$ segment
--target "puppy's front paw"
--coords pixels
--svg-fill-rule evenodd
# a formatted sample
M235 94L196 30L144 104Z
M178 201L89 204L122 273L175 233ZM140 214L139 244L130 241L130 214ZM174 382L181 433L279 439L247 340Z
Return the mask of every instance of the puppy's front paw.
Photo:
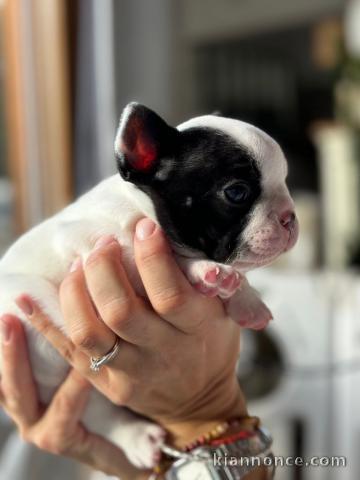
M138 422L127 432L126 445L123 444L122 447L131 463L138 468L146 469L154 467L159 461L161 456L160 446L164 443L165 433L161 427L147 422Z
M240 286L242 278L238 272L233 267L206 260L197 260L195 261L191 261L184 266L183 264L183 270L189 280L197 290L209 297L219 296L222 298L230 298Z
M265 304L250 290L249 296L247 296L241 292L230 299L227 305L227 312L232 319L241 326L245 328L249 328L255 330L260 330L265 328L273 317L271 312Z
M239 325L245 328L249 328L255 330L261 330L265 328L272 319L273 317L271 312L266 305L262 302L254 307L243 308L243 311L238 311L239 319Z

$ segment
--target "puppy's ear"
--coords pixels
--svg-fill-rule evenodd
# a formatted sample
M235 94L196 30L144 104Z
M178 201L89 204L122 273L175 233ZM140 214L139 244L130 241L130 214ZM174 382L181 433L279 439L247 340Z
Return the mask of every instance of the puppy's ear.
M140 175L142 177L147 174L155 172L159 165L160 159L171 154L175 146L176 140L179 133L175 128L169 126L163 119L150 109L136 102L132 102L126 106L122 114L115 142L115 151L118 162L118 167L121 175L127 180Z

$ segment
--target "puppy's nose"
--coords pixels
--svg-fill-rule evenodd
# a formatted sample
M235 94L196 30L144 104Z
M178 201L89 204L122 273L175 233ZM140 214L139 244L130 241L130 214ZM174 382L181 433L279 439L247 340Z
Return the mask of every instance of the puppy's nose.
M286 229L290 231L293 227L295 223L296 217L295 212L292 210L287 210L287 211L281 214L279 218L280 224Z

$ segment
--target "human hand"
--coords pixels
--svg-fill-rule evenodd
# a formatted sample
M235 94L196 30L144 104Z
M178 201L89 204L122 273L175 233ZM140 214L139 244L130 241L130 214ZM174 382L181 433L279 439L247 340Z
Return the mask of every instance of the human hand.
M33 313L27 317L33 326L42 332L69 362L115 403L126 406L157 421L172 434L175 443L183 444L228 418L247 415L246 408L235 374L240 332L239 327L225 314L221 300L214 298L207 298L194 290L177 266L162 231L148 219L143 219L137 226L137 233L134 244L136 263L150 303L136 295L128 280L121 262L121 247L114 239L104 238L102 244L89 256L83 268L80 262L64 281L60 289L60 299L69 339L64 336L29 297L23 296L18 301L19 307L26 301ZM115 359L96 374L89 371L89 356L103 356L112 348L118 335L122 339L120 351Z
M0 388L0 404L15 423L23 439L50 453L68 456L110 475L121 475L122 480L136 480L147 479L148 475L136 469L130 464L121 450L100 436L87 431L81 423L81 418L86 405L91 386L77 371L71 370L63 383L59 388L48 406L42 405L39 401L35 384L32 374L29 359L24 330L20 320L11 315L5 315L0 319L1 335L2 373Z

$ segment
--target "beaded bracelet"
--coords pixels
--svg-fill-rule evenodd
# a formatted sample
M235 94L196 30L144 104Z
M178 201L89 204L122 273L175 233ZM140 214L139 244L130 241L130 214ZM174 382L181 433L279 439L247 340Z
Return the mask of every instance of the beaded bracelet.
M241 439L249 438L253 436L255 431L259 428L260 420L258 417L253 417L247 416L233 419L223 422L215 427L205 434L202 435L195 440L187 444L178 451L180 452L184 452L184 454L190 452L199 446L208 445L216 446L219 445L229 444ZM153 475L150 479L156 479L166 472L174 460L166 455L163 455L158 465L153 468ZM243 426L241 430L233 434L224 437L223 434L227 432L231 427ZM245 428L244 426L244 422L249 423L253 429L253 431Z
M253 422L255 429L259 426L259 417L241 417L230 420L224 422L218 425L208 432L202 435L195 440L185 445L181 450L185 452L188 452L200 446L212 443L214 440L218 439L228 430L232 427L240 426L246 420ZM236 435L246 435L249 430L243 430ZM242 438L241 436L237 438ZM243 438L248 438L247 436Z
M190 442L184 446L181 450L187 452L188 452L201 445L203 445L219 437L229 429L230 425L230 421L226 421L220 424L219 424L208 432L200 436L196 439L194 441Z
M236 441L250 438L256 435L256 432L251 431L247 430L243 430L231 435L215 439L209 442L209 445L213 446L217 446L229 444L236 442Z

